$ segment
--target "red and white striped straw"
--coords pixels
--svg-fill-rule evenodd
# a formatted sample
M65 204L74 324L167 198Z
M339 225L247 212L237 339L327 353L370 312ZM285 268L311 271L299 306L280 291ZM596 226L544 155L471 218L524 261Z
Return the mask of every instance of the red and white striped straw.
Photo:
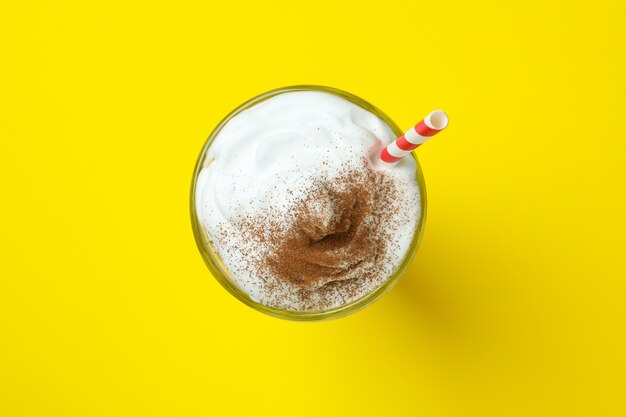
M381 151L380 158L383 162L392 164L397 162L416 148L428 140L428 139L447 127L448 123L448 117L444 111L437 110L432 112L416 125Z

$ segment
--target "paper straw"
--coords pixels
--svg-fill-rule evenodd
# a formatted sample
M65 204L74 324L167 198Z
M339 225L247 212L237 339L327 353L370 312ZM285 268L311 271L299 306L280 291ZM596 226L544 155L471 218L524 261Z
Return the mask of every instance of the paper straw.
M381 151L380 158L383 162L392 164L398 161L436 134L447 127L448 123L448 117L444 111L436 110L430 113L420 122Z

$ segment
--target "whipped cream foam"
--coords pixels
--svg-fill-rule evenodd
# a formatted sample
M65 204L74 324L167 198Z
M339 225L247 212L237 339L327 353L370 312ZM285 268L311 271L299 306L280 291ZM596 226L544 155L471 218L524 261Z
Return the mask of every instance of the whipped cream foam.
M407 254L420 218L420 193L417 185L415 161L408 156L391 167L369 157L397 138L391 128L376 115L341 97L325 92L303 91L281 93L239 113L225 124L209 147L195 186L195 202L198 219L214 249L228 269L234 283L255 301L274 308L297 311L330 309L353 302L379 287L392 275ZM290 279L265 261L280 256L292 256L277 246L281 235L301 246L298 253L305 271L309 259L337 259L337 264L315 264L316 280L307 282ZM361 213L357 224L350 212L358 207ZM365 259L350 263L348 258L368 253ZM354 246L351 235L359 236L359 247ZM364 187L373 189L366 194L354 192ZM333 252L322 257L318 256L321 249ZM359 199L346 199L349 194L359 194ZM337 243L322 245L327 237ZM347 270L341 270L339 263L352 266ZM317 252L306 252L309 243ZM316 213L313 218L302 219L309 213ZM330 230L335 223L341 230ZM341 205L341 213L335 211Z

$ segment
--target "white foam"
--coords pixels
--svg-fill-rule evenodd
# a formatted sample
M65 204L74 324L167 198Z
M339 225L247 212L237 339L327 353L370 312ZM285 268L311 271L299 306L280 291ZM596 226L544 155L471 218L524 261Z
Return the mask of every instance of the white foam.
M350 169L364 169L363 159L371 154L373 149L381 149L396 138L393 131L376 115L340 97L328 93L307 91L282 93L239 113L226 124L210 146L205 164L198 177L196 185L196 207L199 221L213 242L213 247L229 270L236 284L256 301L271 306L292 310L308 309L307 305L289 285L281 282L271 295L266 289L265 278L257 275L250 266L250 259L261 255L251 246L244 252L235 249L244 245L246 230L238 227L238 221L243 218L254 219L270 211L288 216L294 205L320 179L335 177ZM409 248L420 214L420 197L415 178L415 161L408 157L391 166L375 163L374 169L388 171L404 189L399 202L405 209L398 214L392 223L395 250L387 251L388 260L385 264L388 276L397 268ZM329 307L349 302L339 293L331 300L326 300ZM363 293L370 292L383 283L379 280L363 287Z

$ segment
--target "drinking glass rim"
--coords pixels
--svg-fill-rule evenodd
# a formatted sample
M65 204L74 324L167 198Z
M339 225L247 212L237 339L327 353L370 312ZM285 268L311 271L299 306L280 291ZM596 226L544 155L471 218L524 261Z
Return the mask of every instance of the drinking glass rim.
M190 210L192 227L196 244L206 265L213 276L227 291L240 301L252 308L268 315L279 318L296 321L319 321L340 318L365 308L390 290L404 273L414 256L422 239L426 215L426 190L422 171L418 160L414 152L410 153L416 163L416 178L420 194L420 217L410 245L401 263L386 281L375 290L352 302L332 309L320 311L292 311L278 309L264 305L253 300L228 277L228 270L221 260L204 234L206 234L198 220L196 209L196 185L198 176L202 168L208 149L222 129L231 119L240 113L270 98L287 92L304 91L318 91L333 94L343 98L374 114L390 127L396 136L401 136L403 132L392 119L374 105L351 93L335 88L318 85L295 85L274 89L258 95L246 101L234 109L218 123L204 143L195 165L192 179L190 197Z

